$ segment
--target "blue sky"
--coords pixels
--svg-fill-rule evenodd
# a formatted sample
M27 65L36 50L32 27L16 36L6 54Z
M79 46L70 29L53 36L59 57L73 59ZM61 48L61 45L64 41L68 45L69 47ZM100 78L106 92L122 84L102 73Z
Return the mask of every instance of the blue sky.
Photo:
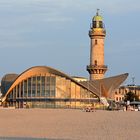
M6 73L20 73L32 66L41 65L45 65L53 67L62 71L69 75L73 76L74 75L88 77L88 72L86 71L86 67L89 63L90 40L88 36L88 32L92 18L95 14L98 7L101 14L104 18L107 34L105 42L105 64L108 65L108 70L106 74L107 77L127 72L129 73L129 77L125 84L132 84L132 77L135 77L135 83L140 85L140 67L139 63L140 57L140 0L112 0L114 1L106 0L107 1L99 0L51 0L0 0L0 61L1 59L0 68L0 75L1 79Z

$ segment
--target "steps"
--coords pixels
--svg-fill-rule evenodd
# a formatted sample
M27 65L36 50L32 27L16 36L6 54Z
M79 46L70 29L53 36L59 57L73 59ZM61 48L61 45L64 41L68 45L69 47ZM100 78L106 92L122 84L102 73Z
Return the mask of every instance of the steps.
M101 96L100 101L103 105L108 107L109 105L109 104L106 98L105 97L102 97Z

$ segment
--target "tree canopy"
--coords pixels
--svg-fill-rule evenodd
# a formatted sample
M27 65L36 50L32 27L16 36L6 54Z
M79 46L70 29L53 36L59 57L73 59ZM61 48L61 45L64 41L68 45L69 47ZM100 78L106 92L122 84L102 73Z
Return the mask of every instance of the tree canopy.
M124 99L124 101L131 101L129 102L135 101L139 101L139 97L134 93L130 91L131 92L126 93Z

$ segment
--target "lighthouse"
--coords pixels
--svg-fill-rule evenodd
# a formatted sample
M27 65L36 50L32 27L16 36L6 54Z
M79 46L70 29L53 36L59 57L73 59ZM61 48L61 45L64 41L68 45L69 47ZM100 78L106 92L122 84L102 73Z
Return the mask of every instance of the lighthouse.
M99 9L97 9L97 12L95 16L93 17L91 25L89 32L90 42L90 65L87 66L87 71L89 72L90 76L90 80L104 79L104 75L107 70L107 66L105 65L104 64L104 42L106 34L106 31L104 26L103 19L101 15L99 15Z

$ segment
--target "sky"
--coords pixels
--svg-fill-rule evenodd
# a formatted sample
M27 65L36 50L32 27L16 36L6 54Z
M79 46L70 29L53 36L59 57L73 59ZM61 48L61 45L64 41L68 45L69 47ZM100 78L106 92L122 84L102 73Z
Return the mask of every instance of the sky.
M105 63L108 67L108 71L106 73L106 77L113 76L124 73L129 73L129 77L124 84L133 84L132 78L135 77L134 83L140 86L140 66L139 62L140 58L140 0L112 0L114 1L106 0L107 1L99 0L27 0L0 0L0 71L0 79L7 73L15 73L19 74L31 67L44 65L52 67L61 71L71 76L75 76L90 77L85 67L89 65L90 47L90 39L88 35L92 18L96 13L96 9L100 8L100 14L103 16L107 34L105 41Z

